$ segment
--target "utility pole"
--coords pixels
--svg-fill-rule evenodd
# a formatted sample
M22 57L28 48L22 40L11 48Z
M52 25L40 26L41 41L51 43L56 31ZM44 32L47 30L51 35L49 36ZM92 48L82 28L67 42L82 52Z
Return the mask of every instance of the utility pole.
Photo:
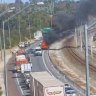
M54 12L54 0L51 0L50 8L51 8L50 12L50 16L51 20L50 19L51 23L50 21L51 24L50 24L52 28L52 19Z
M20 18L20 14L19 17L19 31L20 41L21 43L21 30L20 27L21 29ZM21 9L20 4L20 0L19 1L19 11Z
M9 47L11 50L11 39L10 28L10 24L8 20L8 24L9 36L9 45L10 43Z
M88 49L88 32L87 34L88 28L86 23L85 26L85 55L86 67L86 96L90 96L90 81L89 68L89 63L88 56L89 58Z
M1 33L0 35L0 43L1 55L1 61L3 59L2 56L2 44Z
M5 40L6 36L5 38L5 23L9 21L10 20L15 17L26 9L30 7L30 6L34 4L31 4L26 7L22 9L18 12L10 17L4 21L3 22L3 39L4 53L4 61L3 59L4 63L4 80L5 88L5 92L6 96L8 96L8 89L7 80L8 82L7 77L7 72L6 59L6 46L5 42L6 44ZM3 13L3 15L7 13L9 9L5 11L0 15L1 17L2 15Z
M6 49L5 45L6 47L5 40L5 26L4 28L5 22L3 20L3 42L4 46L3 44L4 48L4 78L5 88L5 92L6 96L8 96L8 85L7 80L8 82L7 77L7 72L6 59Z
M21 41L21 30L20 27L21 29L20 18L20 14L19 17L19 31L20 43Z
M82 33L80 29L80 41L81 51L82 53Z
M93 35L91 38L91 45L90 43L91 51L91 56L93 62L93 50L92 46L93 46L92 42L93 40Z
M29 24L28 23L29 26L29 30L30 40L31 42L31 33L30 26L31 28L30 23L30 17L28 13L28 18Z
M77 32L76 31L77 31L75 27L75 46L77 47Z

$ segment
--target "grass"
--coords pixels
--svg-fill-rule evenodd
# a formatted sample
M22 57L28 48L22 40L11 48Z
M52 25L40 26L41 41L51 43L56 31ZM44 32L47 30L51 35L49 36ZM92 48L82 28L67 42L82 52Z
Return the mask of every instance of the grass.
M0 96L2 96L2 88L0 86Z

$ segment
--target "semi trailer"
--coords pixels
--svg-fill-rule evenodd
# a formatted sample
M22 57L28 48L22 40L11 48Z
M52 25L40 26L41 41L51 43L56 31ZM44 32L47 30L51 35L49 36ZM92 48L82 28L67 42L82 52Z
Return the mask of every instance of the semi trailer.
M49 74L49 73L45 71L43 72L32 72L30 75L30 86L31 96L64 96L64 84L60 81L54 77Z

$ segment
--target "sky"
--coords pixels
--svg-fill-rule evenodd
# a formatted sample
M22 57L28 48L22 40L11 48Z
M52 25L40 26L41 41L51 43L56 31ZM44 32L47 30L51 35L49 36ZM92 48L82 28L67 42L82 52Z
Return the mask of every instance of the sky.
M14 0L0 0L0 4L1 2L5 3L3 2L10 3L14 3L16 1ZM28 0L21 0L24 2L30 1Z
M1 2L5 3L3 2L10 3L14 3L16 1L14 0L0 0L0 4ZM24 2L30 1L28 0L21 0ZM75 0L73 1L77 1L79 0Z

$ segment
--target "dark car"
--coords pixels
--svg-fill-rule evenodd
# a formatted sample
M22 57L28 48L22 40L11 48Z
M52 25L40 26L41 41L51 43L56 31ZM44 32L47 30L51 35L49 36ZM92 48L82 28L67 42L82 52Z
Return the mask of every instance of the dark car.
M34 49L30 49L26 51L30 54L34 54L35 50Z
M68 94L72 94L76 93L74 89L68 84L65 84L65 93Z

